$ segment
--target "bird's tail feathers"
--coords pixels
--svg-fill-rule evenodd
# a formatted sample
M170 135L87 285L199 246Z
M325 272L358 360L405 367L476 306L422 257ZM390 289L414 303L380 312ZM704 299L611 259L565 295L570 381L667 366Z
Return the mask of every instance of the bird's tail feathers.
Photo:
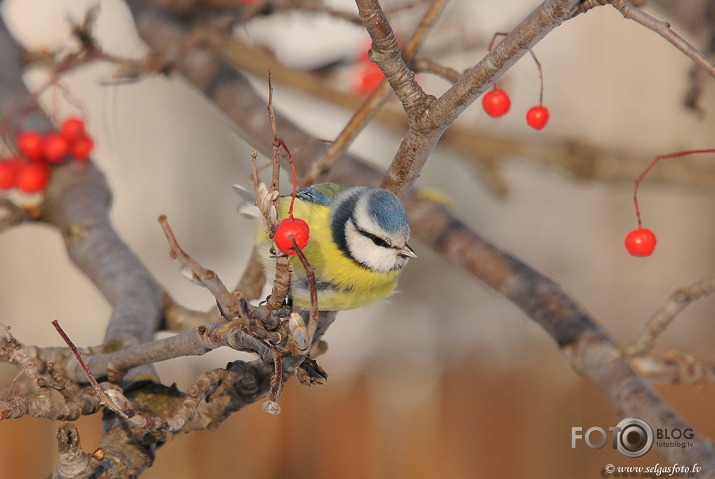
M254 192L245 188L241 185L237 184L233 186L234 191L239 195L240 201L237 210L242 217L250 219L254 219L258 217L260 213L258 208L256 205L256 198Z

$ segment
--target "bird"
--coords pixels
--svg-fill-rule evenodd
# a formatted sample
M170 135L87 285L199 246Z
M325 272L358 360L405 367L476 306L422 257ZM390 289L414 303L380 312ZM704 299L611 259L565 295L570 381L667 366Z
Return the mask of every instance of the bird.
M414 251L407 243L410 233L406 211L398 197L385 189L329 183L322 183L297 189L295 196L293 215L305 221L309 227L309 241L302 251L314 270L319 311L342 311L366 306L390 296L396 289L398 277L410 258L417 257ZM309 286L307 276L299 258L293 255L288 258L291 275L288 300L295 306L306 309L311 307ZM275 270L275 262L278 252L273 242L260 225L256 237L256 246L270 279ZM292 195L280 197L279 217L288 218Z

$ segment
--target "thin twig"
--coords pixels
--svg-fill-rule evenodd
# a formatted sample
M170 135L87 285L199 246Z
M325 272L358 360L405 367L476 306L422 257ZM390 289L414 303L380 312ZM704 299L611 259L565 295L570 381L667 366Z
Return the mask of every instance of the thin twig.
M454 84L461 77L461 73L456 70L456 69L442 65L437 61L427 58L415 58L410 64L413 69L417 72L431 73L441 77Z
M97 393L100 398L105 397L104 392L83 359L78 349L59 324L58 320L53 320L52 324L68 346L87 377L87 378Z
M32 391L35 395L43 397L45 399L49 399L49 394L43 383L46 382L41 378L41 374L31 355L26 349L12 334L9 327L0 322L0 327L8 345L12 352L7 359L20 366L26 375Z
M140 427L151 430L165 430L167 427L166 421L162 418L143 415L135 413L132 406L131 401L120 392L113 389L104 390L99 384L72 341L60 326L57 320L53 320L53 325L72 352L100 400L101 404L108 408L115 413L128 420Z
M526 141L518 136L499 136L493 131L482 130L472 127L466 128L455 122L442 136L440 144L451 148L463 155L470 166L493 193L504 198L508 192L508 186L500 168L503 159L538 162L557 171L580 179L585 178L608 182L630 181L641 172L642 155L612 147L605 148L584 142L582 138L562 138L557 141L541 138L536 141ZM261 76L270 66L273 80L309 95L315 96L355 112L366 101L356 95L338 90L330 81L320 75L286 67L280 64L273 53L264 49L250 48L234 39L228 37L223 43L227 60L236 68ZM651 174L651 180L680 186L709 187L715 185L715 170L707 165L696 168L674 163ZM402 132L406 126L404 114L391 108L382 108L376 114L374 119L393 130ZM321 149L303 169L301 185L322 181L322 177L314 180L311 172L315 164L314 157L322 158L325 150ZM237 116L233 119L250 132L252 138L257 135L256 128ZM459 73L447 79L455 82L463 75ZM307 142L313 139L300 137L299 142Z
M220 312L230 315L225 319L232 320L236 320L244 325L248 325L247 312L247 304L244 298L237 292L232 293L226 288L224 284L214 271L204 268L181 248L177 241L165 215L161 215L158 220L171 248L171 257L180 261L184 266L188 268L193 278L198 281L210 291L215 296Z
M283 381L283 357L280 352L273 350L274 370L271 380L271 384L269 394L265 401L263 402L262 407L265 412L275 415L279 414L281 410L278 400L282 391Z
M645 377L653 384L693 384L701 387L715 381L715 365L702 362L696 358L693 354L677 350L667 350L662 358L655 358L648 356L637 356L630 358L629 362Z
M164 330L177 332L184 331L210 323L218 322L226 319L218 310L218 305L208 311L199 311L191 309L178 303L166 292L163 293L163 320L161 325Z
M637 338L625 348L625 354L631 356L639 356L648 353L655 346L655 342L659 335L667 328L680 312L693 302L715 292L715 278L707 278L696 282L688 286L678 289L671 294L669 298L651 317L647 322Z
M272 191L275 193L279 192L280 174L280 145L278 142L276 123L272 105L273 95L273 89L270 69L269 71L268 76L268 87L269 91L267 108L270 126L273 137L273 154L272 179ZM273 204L276 210L279 211L279 196L274 194ZM273 238L273 227L276 225L269 225L270 229L268 237Z
M280 196L279 192L280 182L280 167L281 145L285 146L285 142L278 137L276 123L272 103L272 94L273 90L271 76L269 71L268 84L269 82L269 94L267 107L270 127L272 133L273 143L272 196L272 204L276 214L275 218L271 215L271 219L276 221L280 215ZM281 308L288 294L291 276L288 256L283 255L279 255L276 261L276 270L271 293L266 303L266 307L270 310L277 310ZM273 240L276 223L268 224L268 237Z

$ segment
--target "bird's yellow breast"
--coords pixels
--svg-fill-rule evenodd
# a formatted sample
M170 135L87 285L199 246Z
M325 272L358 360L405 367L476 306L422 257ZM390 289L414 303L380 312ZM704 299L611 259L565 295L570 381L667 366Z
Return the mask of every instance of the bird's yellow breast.
M318 309L322 311L345 310L365 306L385 298L394 292L399 271L384 272L375 272L357 263L340 250L333 239L330 222L330 208L296 198L294 209L294 217L303 219L310 226L310 239L303 252L314 269L318 291ZM290 256L290 266L292 271L291 294L294 304L303 308L310 308L309 292L305 272L298 256ZM272 275L274 271L274 261L270 259L270 249L273 243L259 225L257 237L257 245L266 265L268 274ZM288 217L290 197L282 197L280 218Z

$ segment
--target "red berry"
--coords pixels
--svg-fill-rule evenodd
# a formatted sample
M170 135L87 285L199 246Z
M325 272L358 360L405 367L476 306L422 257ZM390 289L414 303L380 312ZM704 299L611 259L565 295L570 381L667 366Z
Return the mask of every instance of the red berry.
M33 162L25 162L20 165L17 176L17 186L20 191L27 193L35 193L43 191L46 187L49 179L49 167L45 164Z
M12 158L0 161L0 190L8 190L16 186L19 167L22 162L17 158Z
M384 78L384 75L382 71L375 63L370 62L368 63L360 64L357 68L357 79L355 89L358 94L364 96L371 94Z
M509 111L511 104L508 94L503 89L493 89L485 94L483 97L482 104L484 109L487 114L494 118L501 117Z
M292 235L299 249L303 249L308 244L309 238L309 226L305 221L299 218L286 218L279 223L276 229L274 239L276 246L284 253L288 255L294 255L298 252L296 252L289 236Z
M86 161L89 157L94 147L94 143L92 139L88 136L83 136L76 139L71 146L70 151L71 155L76 159L80 161Z
M16 140L16 146L19 152L26 158L32 161L40 161L44 159L44 137L39 132L30 130L29 131L25 131L19 134Z
M69 141L59 133L54 132L47 135L44 140L44 148L43 146L44 157L50 162L56 163L62 161L69 151L70 145Z
M547 108L541 105L533 107L529 109L526 115L526 120L528 125L535 129L540 130L544 128L548 122L549 118L549 112Z
M640 257L649 256L653 253L656 245L656 236L650 229L640 228L629 233L625 239L625 244L626 248L631 255Z
M60 128L60 133L67 141L72 142L76 141L78 139L86 136L85 125L84 121L80 118L76 117L69 117L65 119Z

